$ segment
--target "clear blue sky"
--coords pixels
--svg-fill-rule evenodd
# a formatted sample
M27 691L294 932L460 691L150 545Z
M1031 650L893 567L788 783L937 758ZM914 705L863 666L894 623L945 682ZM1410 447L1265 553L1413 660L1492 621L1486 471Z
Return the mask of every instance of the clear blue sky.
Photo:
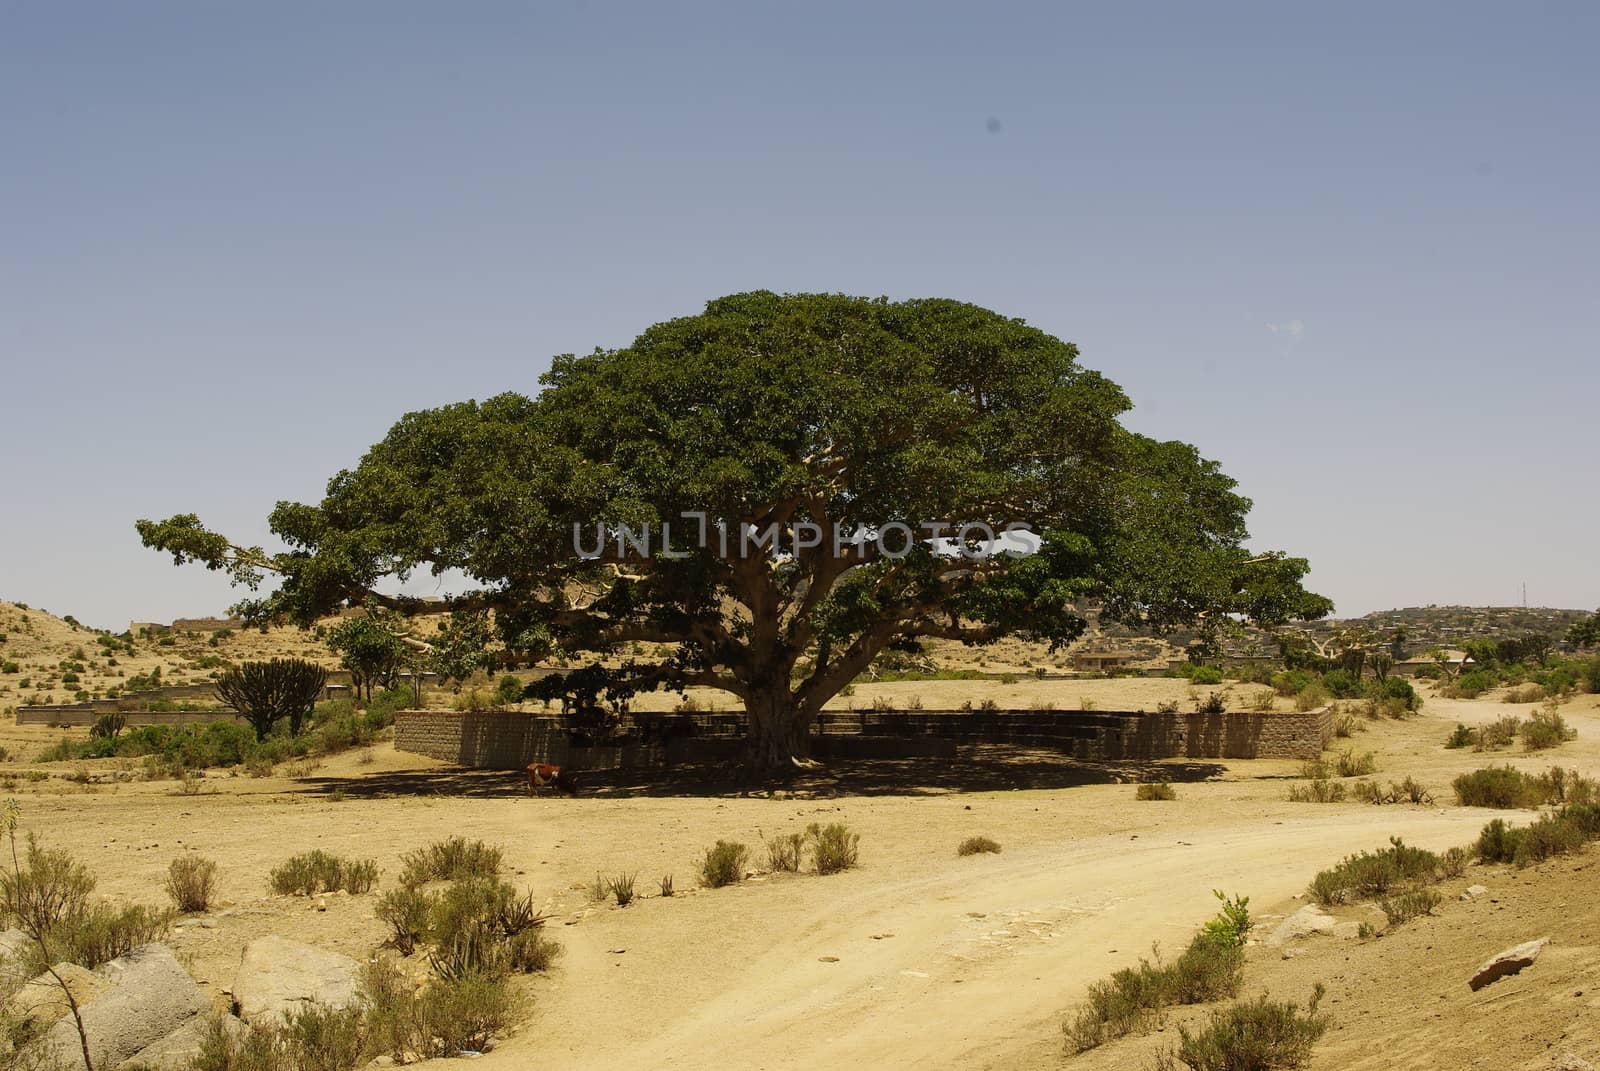
M909 4L83 3L51 0L0 5L0 594L105 627L219 611L236 597L221 579L141 549L131 522L187 510L240 539L266 541L265 516L276 499L312 500L404 411L510 390L533 392L552 354L627 343L642 328L728 292L759 288L962 298L1020 317L1080 345L1084 359L1130 391L1135 429L1199 443L1254 498L1253 543L1310 557L1313 583L1346 614L1428 602L1513 603L1600 605L1595 472L1600 231L1600 8L1590 4Z

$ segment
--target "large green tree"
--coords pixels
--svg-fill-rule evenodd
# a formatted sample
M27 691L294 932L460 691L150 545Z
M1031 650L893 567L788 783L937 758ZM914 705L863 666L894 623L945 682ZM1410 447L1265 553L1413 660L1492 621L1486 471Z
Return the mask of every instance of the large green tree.
M738 696L749 716L750 760L768 768L806 758L809 730L823 704L886 650L933 637L982 644L1010 634L1065 645L1086 628L1079 606L1098 599L1104 618L1156 629L1201 624L1227 614L1268 625L1325 615L1330 602L1302 588L1305 560L1245 550L1247 502L1224 473L1187 443L1155 441L1120 426L1129 402L1117 385L1078 364L1076 348L1024 323L963 302L753 292L712 300L701 314L654 325L627 348L556 357L536 398L508 394L406 415L355 467L334 476L320 505L278 503L270 524L288 549L272 554L206 530L192 513L137 525L146 545L230 574L252 588L268 573L280 580L270 595L240 607L254 617L285 615L303 622L347 602L370 601L405 614L491 611L500 642L528 658L603 656L638 641L667 644L665 657L630 662L628 687L711 685ZM478 588L443 605L387 593L416 570L462 570ZM1022 524L1038 536L1027 552L995 553L984 532Z

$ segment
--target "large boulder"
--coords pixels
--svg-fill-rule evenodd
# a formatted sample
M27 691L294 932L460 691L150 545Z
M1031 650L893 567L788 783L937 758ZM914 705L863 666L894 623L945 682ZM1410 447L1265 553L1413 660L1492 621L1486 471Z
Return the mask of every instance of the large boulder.
M42 1030L70 1012L70 1004L62 988L63 984L80 1008L111 986L102 976L77 964L64 962L54 965L55 977L45 971L22 984L6 1003L6 1012L15 1018L27 1021L37 1030Z
M356 1002L359 965L353 958L278 936L268 936L253 941L245 948L232 990L235 1012L248 1023L282 1019L287 1012L315 1003L331 1007L346 1007Z
M1476 991L1504 976L1518 973L1532 964L1550 941L1548 936L1539 939L1523 943L1501 952L1485 961L1469 981L1470 988Z
M0 931L0 961L13 962L24 959L32 950L33 942L24 931L17 929Z
M159 1071L179 1071L188 1067L199 1054L205 1039L210 1031L213 1020L211 1016L197 1015L187 1020L170 1034L153 1042L132 1056L128 1061L128 1065ZM241 1020L230 1015L220 1019L221 1029L235 1037L242 1035L247 1029Z
M111 963L101 973L110 986L79 1009L91 1056L97 1069L114 1068L210 1007L204 995L166 945L154 944L141 947ZM57 1020L39 1043L44 1065L66 1068L84 1068L79 1033L71 1015Z

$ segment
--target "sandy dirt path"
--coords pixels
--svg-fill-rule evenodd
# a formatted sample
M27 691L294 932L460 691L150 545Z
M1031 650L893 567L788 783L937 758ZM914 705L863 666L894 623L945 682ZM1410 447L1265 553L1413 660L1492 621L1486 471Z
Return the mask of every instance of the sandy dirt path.
M936 865L892 883L877 875L787 879L777 885L833 881L837 897L749 933L735 957L719 941L702 954L678 944L679 956L663 961L609 952L620 938L605 924L565 929L569 974L596 980L551 992L541 1006L536 1033L513 1038L483 1061L486 1067L523 1067L537 1048L542 1067L563 1069L860 1067L1005 1068L1060 1059L1060 1014L1092 981L1146 953L1152 940L1177 951L1214 907L1212 888L1245 892L1259 905L1283 901L1303 888L1310 874L1349 852L1380 846L1391 833L1436 850L1469 840L1485 820L1484 812L1455 808L1442 811L1362 810L1275 825L1244 824L1173 834L1109 835ZM656 1003L627 1000L630 1022L607 1023L615 987L602 970L607 959L636 986L662 993ZM775 898L773 887L723 890L694 897L690 914L728 910L728 932L742 925L733 898ZM674 990L680 979L711 976L717 984L688 1008ZM637 940L654 941L645 919L630 918ZM794 905L778 902L763 914L779 915Z

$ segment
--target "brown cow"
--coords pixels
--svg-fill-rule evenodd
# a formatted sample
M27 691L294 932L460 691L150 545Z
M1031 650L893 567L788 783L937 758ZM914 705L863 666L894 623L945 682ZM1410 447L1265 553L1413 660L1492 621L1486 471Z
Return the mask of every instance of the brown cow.
M526 767L529 796L535 795L538 790L548 787L556 787L557 791L576 796L579 786L576 778L570 773L563 770L561 766L543 763L533 763Z

